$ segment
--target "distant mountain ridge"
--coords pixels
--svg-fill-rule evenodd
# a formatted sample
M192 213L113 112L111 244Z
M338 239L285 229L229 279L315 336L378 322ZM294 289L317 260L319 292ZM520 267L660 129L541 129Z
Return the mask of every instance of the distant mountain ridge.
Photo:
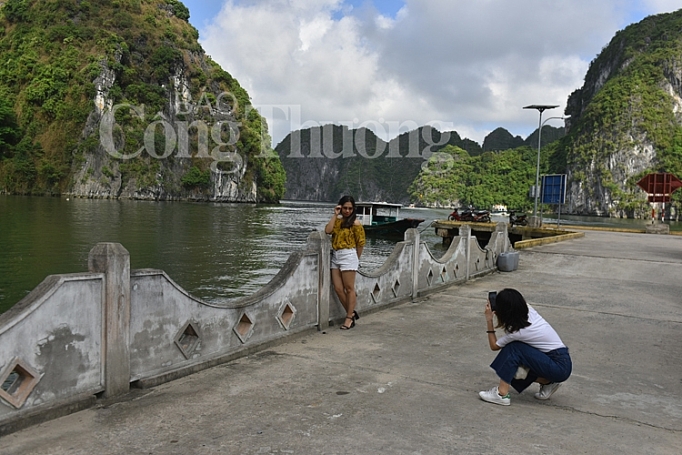
M480 153L480 147L472 141L464 140L456 133L443 133L428 126L401 135L386 143L368 129L350 130L347 126L331 125L294 131L274 148L287 174L284 197L288 199L318 201L334 201L344 194L352 194L359 200L381 200L406 203L410 201L407 188L418 174L424 159L422 155L436 152L447 145L455 145L469 148L474 153Z
M495 151L511 149L524 145L524 140L519 136L514 136L507 130L501 127L498 127L486 136L483 142L482 149L485 151Z
M316 201L336 201L341 195L352 194L357 200L386 201L406 204L412 202L408 189L414 181L430 156L448 146L455 146L464 150L471 156L478 156L487 151L500 151L527 145L537 146L537 134L534 133L525 140L518 136L514 137L505 128L498 128L487 136L482 147L474 141L461 137L456 131L442 132L430 126L425 126L400 135L389 142L385 142L368 129L351 130L346 126L328 125L291 132L275 149L286 172L285 199ZM542 141L544 145L563 136L563 129L545 125L543 129Z

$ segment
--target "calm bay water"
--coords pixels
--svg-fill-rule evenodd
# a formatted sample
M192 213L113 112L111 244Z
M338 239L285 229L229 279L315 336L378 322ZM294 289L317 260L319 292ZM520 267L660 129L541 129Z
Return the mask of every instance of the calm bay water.
M333 204L285 201L279 205L99 200L9 196L0 196L0 312L4 312L27 294L50 274L86 272L88 252L99 242L119 242L131 253L131 268L151 268L162 269L181 286L197 297L214 303L251 294L269 282L280 269L293 251L303 247L310 232L323 229L332 212ZM421 225L422 237L437 257L444 252L440 239L429 226L432 220L447 219L450 209L412 209L404 208L400 216L426 219ZM369 239L361 263L361 270L371 270L382 265L395 246L396 240ZM643 228L647 221L615 218L562 216L562 223ZM682 231L682 222L670 222L671 230ZM545 216L544 223L553 223L557 221ZM502 217L492 221L507 221Z
M7 196L0 195L0 312L5 311L22 298L50 274L86 272L88 253L98 242L119 242L130 252L132 268L161 268L175 281L192 294L209 302L216 302L251 294L270 281L286 261L292 251L303 247L310 232L323 229L332 212L333 204L294 202L286 201L279 205L130 201ZM450 210L402 209L401 216L427 219L421 226L422 236L436 256L442 253L441 241L429 226L432 220L446 218ZM361 269L368 270L381 266L395 246L395 240L369 239L361 260Z
M645 229L646 225L651 223L651 219L633 219L612 217L579 216L577 215L563 215L559 218L560 225L569 224L567 225L582 226L621 228ZM665 221L670 227L670 231L682 231L682 222L678 221ZM554 225L557 223L557 215L547 216L546 214L543 218L543 224Z

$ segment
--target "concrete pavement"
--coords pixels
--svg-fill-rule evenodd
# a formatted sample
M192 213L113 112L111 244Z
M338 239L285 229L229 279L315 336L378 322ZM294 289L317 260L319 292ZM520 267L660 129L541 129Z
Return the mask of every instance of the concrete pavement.
M586 231L584 238L522 250L518 272L496 273L420 300L363 316L354 329L344 332L333 326L325 332L305 334L266 351L151 389L132 392L126 401L100 406L22 430L0 439L1 454L331 454L581 454L680 454L682 447L682 237ZM483 309L487 292L513 286L552 324L569 347L574 363L573 375L548 402L534 400L535 385L520 395L512 391L512 406L502 407L480 401L477 393L498 383L489 365L495 355L487 346Z

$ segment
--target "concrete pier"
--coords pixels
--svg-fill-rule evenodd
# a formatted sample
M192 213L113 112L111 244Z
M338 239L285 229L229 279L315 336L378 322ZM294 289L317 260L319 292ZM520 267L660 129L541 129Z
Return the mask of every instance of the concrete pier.
M512 246L516 249L520 249L562 241L583 236L583 232L578 232L572 227L570 231L553 227L539 228L534 228L530 226L515 226L507 225L507 233ZM498 229L497 224L489 223L480 223L456 221L436 220L431 225L435 230L435 234L443 238L443 245L449 245L455 237L459 235L459 229L463 226L469 226L472 232L481 246L485 246L495 230Z
M584 237L522 250L517 272L495 273L414 301L362 316L353 330L341 332L336 325L317 333L307 332L266 350L150 389L134 390L118 401L102 401L98 406L0 437L1 454L261 454L463 454L496 453L513 454L680 454L682 430L682 236L672 236L586 231ZM512 392L512 406L502 407L480 401L477 393L498 383L489 365L495 355L487 346L483 308L487 291L514 286L552 324L569 347L574 361L573 375L548 402L534 400L535 386L520 395Z

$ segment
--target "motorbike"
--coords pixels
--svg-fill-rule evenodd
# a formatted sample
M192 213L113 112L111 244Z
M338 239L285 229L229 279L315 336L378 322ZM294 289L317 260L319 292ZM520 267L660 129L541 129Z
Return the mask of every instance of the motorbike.
M454 209L454 211L449 215L448 220L451 221L461 221L461 216L458 211L458 209Z
M518 215L513 211L511 211L509 216L510 218L510 224L513 228L514 225L522 226L526 226L528 222L527 221L527 216L526 214L522 214Z
M449 215L448 219L451 221L481 222L491 222L490 213L488 210L477 210L469 208L460 213L459 213L458 209L454 209L454 211Z

